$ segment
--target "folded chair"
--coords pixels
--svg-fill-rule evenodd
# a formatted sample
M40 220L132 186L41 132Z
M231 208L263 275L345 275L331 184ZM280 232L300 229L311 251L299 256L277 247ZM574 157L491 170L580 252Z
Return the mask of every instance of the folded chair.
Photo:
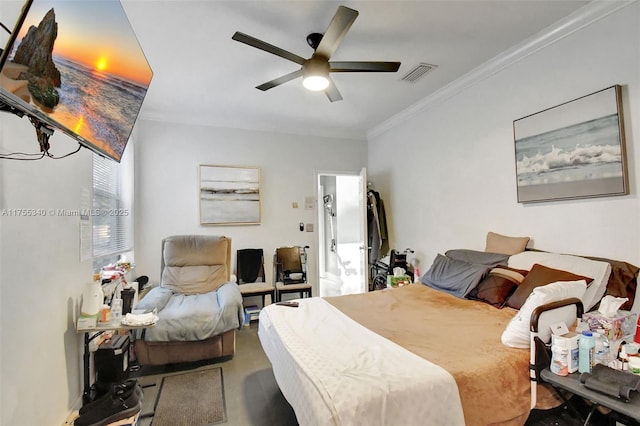
M277 301L281 301L282 294L291 293L297 293L302 297L312 297L312 285L307 281L306 264L306 249L309 247L292 246L294 247L281 247L276 249L274 259L276 286L276 295Z
M261 296L262 300L262 306L265 307L265 295L271 296L271 303L275 302L275 294L276 290L274 284L265 282L264 257L262 249L249 248L237 250L236 256L237 270L237 281L243 299L247 297L257 296Z

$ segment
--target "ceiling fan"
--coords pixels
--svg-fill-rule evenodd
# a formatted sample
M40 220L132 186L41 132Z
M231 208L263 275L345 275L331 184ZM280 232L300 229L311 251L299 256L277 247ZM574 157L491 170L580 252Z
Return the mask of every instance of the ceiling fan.
M303 77L303 84L308 90L319 91L324 90L330 101L335 102L343 99L335 84L331 78L329 73L340 72L396 72L399 68L400 62L329 61L358 15L358 11L340 5L324 34L312 33L307 36L307 43L315 50L310 58L306 59L300 56L238 31L233 35L232 39L260 49L301 65L300 69L260 85L255 88L265 91L299 77Z

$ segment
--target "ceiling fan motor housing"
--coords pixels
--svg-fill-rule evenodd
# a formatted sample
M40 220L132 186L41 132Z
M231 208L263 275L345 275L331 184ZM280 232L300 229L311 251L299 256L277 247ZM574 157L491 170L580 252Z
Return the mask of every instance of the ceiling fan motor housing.
M314 55L304 63L302 67L303 78L314 75L329 76L330 67L327 58L320 56Z
M302 65L302 70L303 84L310 90L316 91L323 90L328 86L329 82L328 77L329 79L330 66L326 57L314 55Z

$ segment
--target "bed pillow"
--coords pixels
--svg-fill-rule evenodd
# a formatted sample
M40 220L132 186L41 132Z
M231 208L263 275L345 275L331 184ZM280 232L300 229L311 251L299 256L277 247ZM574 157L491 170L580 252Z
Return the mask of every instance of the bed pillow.
M491 267L502 265L507 265L509 257L509 255L498 253L485 252L467 249L455 249L446 251L444 256L454 259L464 261L469 263L485 265Z
M492 232L488 232L486 239L486 245L485 252L500 253L508 255L513 255L525 251L527 245L530 239L529 237L514 237L506 236Z
M506 305L515 309L520 309L535 288L559 281L571 281L584 280L588 286L593 280L592 278L579 275L566 271L547 267L539 264L535 264L522 282L511 296L507 300Z
M430 268L422 277L421 282L428 286L451 294L457 297L462 298L466 296L484 277L490 268L486 266L474 264L450 258L441 254L438 254Z
M640 269L636 266L626 262L604 258L592 257L585 257L588 259L606 262L611 265L611 272L604 295L611 295L615 297L625 297L629 300L620 307L621 310L631 310L634 304L638 290L638 276Z
M515 269L504 266L498 266L491 269L486 277L468 294L467 298L484 302L499 308L503 307L507 299L524 279L528 271Z
M583 300L585 313L600 301L605 292L611 271L611 265L607 262L592 260L578 256L536 251L527 251L509 257L508 266L518 269L525 269L529 270L537 263L548 267L566 271L583 276L593 278L593 283L590 284L586 292Z
M517 348L530 348L530 321L531 315L534 309L541 305L574 297L581 299L584 295L586 290L586 283L583 279L576 281L567 281L551 283L547 285L535 288L517 314L510 320L501 337L501 340L504 345Z

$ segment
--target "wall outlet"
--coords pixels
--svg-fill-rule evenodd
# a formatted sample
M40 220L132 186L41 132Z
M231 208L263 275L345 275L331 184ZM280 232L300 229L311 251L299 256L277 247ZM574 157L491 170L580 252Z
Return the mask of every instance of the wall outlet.
M298 207L298 203L294 201L293 203L292 201L292 207L293 209L297 209Z
M306 226L306 232L313 232L313 224L311 223L307 223Z

